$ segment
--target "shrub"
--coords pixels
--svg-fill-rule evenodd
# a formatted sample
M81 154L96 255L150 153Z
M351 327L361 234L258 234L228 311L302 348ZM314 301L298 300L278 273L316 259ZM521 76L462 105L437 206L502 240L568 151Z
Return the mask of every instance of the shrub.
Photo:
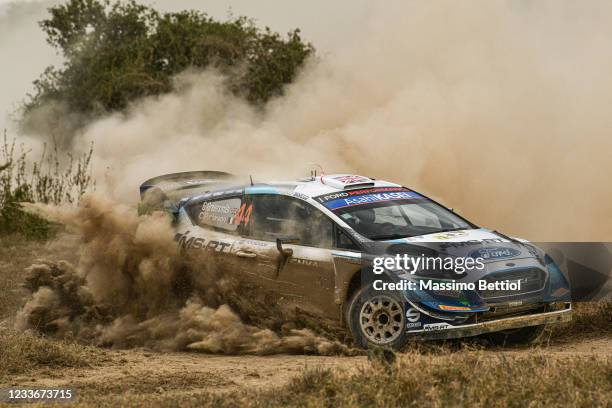
M143 97L171 92L173 76L189 68L214 68L226 74L228 89L256 105L261 105L274 96L281 94L284 85L290 83L307 58L314 50L311 44L303 42L298 29L289 32L286 37L270 30L257 28L251 20L245 17L236 17L224 22L217 21L203 13L196 11L161 13L152 8L132 1L111 3L107 0L72 0L50 8L51 17L40 23L49 43L65 57L63 68L48 67L35 83L36 91L25 104L25 115L22 124L36 126L36 115L27 115L43 107L61 110L62 121L66 123L66 113L78 129L79 114L83 125L91 117L115 111L122 111L134 100Z
M64 165L60 160L60 156L56 146L49 152L46 145L39 161L29 164L28 152L22 144L17 151L16 139L9 141L5 131L0 148L0 234L21 234L29 238L40 239L47 239L52 231L51 224L37 216L25 212L21 209L20 202L33 202L58 204L75 203L90 188L94 185L90 172L90 167L93 148L81 157L76 158L68 153Z

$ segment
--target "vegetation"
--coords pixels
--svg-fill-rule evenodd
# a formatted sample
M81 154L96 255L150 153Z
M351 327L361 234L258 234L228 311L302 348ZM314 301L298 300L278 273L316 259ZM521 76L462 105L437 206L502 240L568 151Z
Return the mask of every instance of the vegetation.
M32 163L28 161L28 152L22 144L18 150L15 140L9 141L5 131L0 148L0 234L20 234L29 238L42 239L48 238L51 231L50 224L39 217L25 212L21 209L20 202L32 202L57 204L74 203L94 184L90 172L92 148L84 155L76 158L68 153L65 158L61 158L56 146L48 152L46 144L39 161Z
M576 337L591 336L608 336L612 335L612 301L603 301L585 302L577 302L572 305L573 308L572 321L562 324L552 325L542 337L541 342L545 343L554 342L571 341L576 339Z
M228 384L211 376L204 376L201 372L175 371L160 373L152 370L140 375L130 371L124 371L120 382L78 376L70 383L77 389L80 406L127 406L158 405L216 407L263 407L286 406L317 407L390 406L394 407L421 406L451 406L500 407L545 406L557 407L574 406L605 406L612 391L612 358L608 355L548 352L546 348L531 348L525 353L491 351L467 347L459 350L444 346L423 346L398 355L397 361L390 366L372 362L350 371L306 368L286 385L258 391L252 387L243 387L235 393L216 389L216 384ZM41 371L51 373L56 368L124 365L125 360L113 358L124 355L70 342L53 340L28 332L19 333L3 329L0 333L0 361L7 363L0 366L0 384L9 383L19 376L40 376Z
M464 352L435 356L410 353L404 354L390 371L373 365L354 373L335 373L329 370L313 370L304 372L280 392L267 393L257 398L243 398L240 403L252 401L248 406L327 406L331 407L374 406L392 407L421 406L458 406L505 407L542 406L596 406L605 403L612 389L609 379L612 374L612 360L608 358L553 357L537 353L532 356L511 357L501 354L493 355L482 352ZM218 399L215 403L231 407L224 399Z
M302 42L298 28L283 36L266 28L258 29L251 20L244 17L232 18L228 21L220 22L199 11L186 11L161 13L150 7L131 1L124 2L105 0L71 0L66 3L49 8L51 17L40 23L49 44L56 48L66 59L63 68L49 67L35 83L36 92L25 105L25 114L43 106L62 105L71 113L94 115L123 110L137 98L169 92L172 88L172 77L189 68L216 68L228 77L227 85L229 90L255 104L263 104L272 97L281 94L284 85L290 83L307 58L315 50L310 44Z
M98 348L82 346L75 343L47 339L39 335L29 332L19 332L1 327L0 332L0 370L0 381L12 376L25 373L37 368L82 367L90 366L102 360L105 351Z
M79 387L79 400L82 405L103 407L152 405L157 406L208 407L420 407L472 406L477 407L568 407L606 406L612 391L612 359L608 356L576 356L538 352L519 355L468 350L460 352L443 352L435 354L407 353L402 355L391 369L369 363L354 371L339 371L327 369L306 369L284 386L271 389L216 393L198 383L198 378L188 378L184 375L166 377L160 394L158 379L142 378L128 389L99 384ZM189 393L184 391L197 387L201 390Z
M112 381L81 374L70 377L78 391L79 405L106 406L169 405L176 406L317 406L481 406L485 407L528 406L598 406L607 404L612 393L612 361L609 355L550 353L542 346L525 348L523 353L435 345L411 348L391 364L365 363L362 369L342 372L323 369L305 370L285 386L259 391L244 388L234 393L215 392L215 382L189 370L171 373L160 370L147 374L123 372ZM123 111L137 98L163 94L172 90L174 75L190 68L213 68L225 73L227 89L258 107L282 92L315 49L301 40L299 29L282 36L268 29L258 29L250 19L241 16L221 23L197 11L162 13L133 1L115 2L108 0L71 0L50 9L50 17L40 23L49 43L66 58L63 67L49 67L35 83L36 91L25 104L25 126L36 111L60 106L67 113L86 120L111 112ZM75 203L94 183L90 175L92 150L79 157L60 154L56 145L46 148L39 160L32 160L30 152L5 135L0 147L0 294L0 385L24 383L20 376L45 377L57 369L87 367L106 361L114 352L8 329L16 311L23 303L23 268L44 252L40 243L27 238L48 238L54 229L46 220L21 211L20 202ZM586 337L610 338L612 303L586 303L577 305L573 322L550 328L543 344L553 345ZM72 119L58 115L58 122L72 123ZM112 364L125 368L127 360L122 359Z
M71 0L49 8L50 17L39 23L49 42L65 59L62 67L48 67L35 83L35 92L25 103L21 126L43 134L55 144L38 162L31 164L23 146L18 151L15 141L9 142L5 134L0 150L0 234L19 233L28 237L45 239L50 233L50 225L40 218L21 211L19 202L73 203L93 184L89 171L91 152L76 159L69 154L60 161L56 141L64 148L69 148L73 132L97 117L111 112L122 111L139 98L166 93L172 90L174 76L188 69L214 68L224 74L228 90L256 105L262 105L271 98L282 93L283 86L292 81L308 56L315 51L310 44L303 42L297 29L283 36L267 28L259 29L246 17L237 17L220 23L198 10L163 13L135 1L87 0Z

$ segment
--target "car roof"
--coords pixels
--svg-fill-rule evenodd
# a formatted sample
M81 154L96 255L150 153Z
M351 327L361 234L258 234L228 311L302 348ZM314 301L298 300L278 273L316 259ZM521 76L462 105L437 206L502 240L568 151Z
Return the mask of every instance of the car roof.
M302 199L307 199L329 194L358 189L385 187L401 187L401 185L381 180L377 180L370 178L353 174L333 174L329 175L319 175L293 181L273 181L244 185L240 186L232 183L208 183L200 188L193 189L192 194L184 195L179 204L180 206L190 203L217 197L223 197L228 195L239 194L243 192L247 194L275 194L295 196Z
M338 193L344 191L359 189L381 187L401 187L401 185L385 181L352 174L333 174L327 175L314 176L292 182L273 182L251 186L246 189L246 193L275 193L272 191L266 191L266 189L275 189L277 193L297 193L311 198L327 194Z

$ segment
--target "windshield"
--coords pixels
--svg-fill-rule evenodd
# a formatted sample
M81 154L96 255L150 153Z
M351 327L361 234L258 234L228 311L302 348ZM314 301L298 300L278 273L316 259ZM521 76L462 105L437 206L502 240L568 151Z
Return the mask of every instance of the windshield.
M474 228L470 224L449 210L414 192L403 188L374 188L365 190L345 192L316 198L326 207L331 210L359 233L373 240L387 240L443 232Z

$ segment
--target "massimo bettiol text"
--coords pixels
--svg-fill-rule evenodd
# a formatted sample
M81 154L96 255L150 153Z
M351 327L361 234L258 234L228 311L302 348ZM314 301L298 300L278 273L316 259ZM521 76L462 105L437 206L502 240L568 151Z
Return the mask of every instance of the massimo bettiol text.
M490 282L481 279L474 282L458 282L453 279L438 279L432 274L436 272L448 272L462 278L469 271L481 271L485 269L484 259L480 257L475 258L469 257L442 257L416 256L405 254L397 254L393 256L382 256L373 258L373 274L380 275L386 271L404 274L416 275L424 279L414 280L403 279L397 282L390 282L379 279L374 280L372 284L375 290L433 290L437 291L478 290L496 290L521 291L521 279Z

